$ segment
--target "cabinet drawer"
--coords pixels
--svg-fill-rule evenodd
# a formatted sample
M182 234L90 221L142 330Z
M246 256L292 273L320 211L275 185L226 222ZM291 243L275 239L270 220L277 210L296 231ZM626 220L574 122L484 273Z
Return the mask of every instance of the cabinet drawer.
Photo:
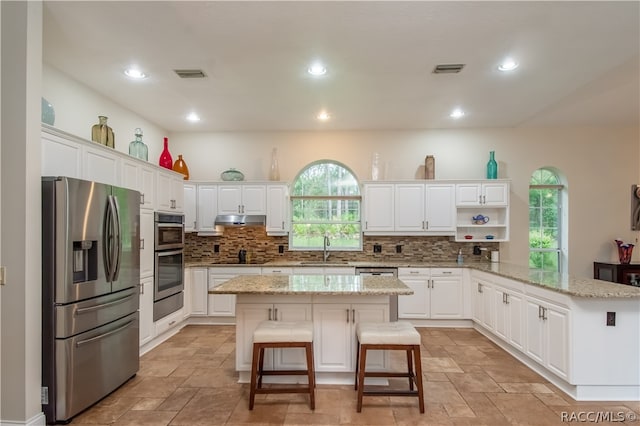
M430 276L430 269L428 268L399 268L398 271L398 276L401 277L413 277L417 276L428 277Z
M439 276L437 277L456 276L462 276L462 268L432 268L431 271L431 275L432 277Z
M184 310L183 308L159 320L155 323L156 331L156 335L159 335L164 332L180 324L183 318L184 314Z

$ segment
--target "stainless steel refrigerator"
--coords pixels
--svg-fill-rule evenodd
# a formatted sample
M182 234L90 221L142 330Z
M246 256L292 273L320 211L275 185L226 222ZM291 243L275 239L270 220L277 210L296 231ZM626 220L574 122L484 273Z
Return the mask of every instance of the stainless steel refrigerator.
M139 240L140 194L136 191L98 183L63 177L42 177L42 184L42 362L42 401L47 423L65 422L113 391L137 373L139 366Z

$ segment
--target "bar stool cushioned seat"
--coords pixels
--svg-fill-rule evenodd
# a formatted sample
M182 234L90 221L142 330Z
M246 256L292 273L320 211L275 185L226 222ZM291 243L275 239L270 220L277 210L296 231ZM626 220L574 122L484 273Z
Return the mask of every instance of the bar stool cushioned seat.
M253 332L253 350L249 410L253 409L256 394L261 393L265 394L274 393L309 393L311 410L315 409L315 375L313 355L313 325L311 321L303 321L293 322L269 320L261 322ZM265 348L305 348L307 370L263 370L264 352ZM285 376L288 375L308 375L308 384L304 386L295 386L268 388L262 388L262 376Z
M356 328L356 333L358 341L358 346L356 366L356 379L355 388L358 392L357 412L361 412L363 396L369 395L400 396L413 396L419 399L420 412L424 414L424 403L422 374L420 350L421 340L420 334L410 323L402 321L383 323L359 323ZM407 355L407 372L365 372L367 350L405 350ZM364 384L365 377L407 377L409 381L409 390L398 390L382 389L374 390L369 388L365 389ZM418 389L414 391L414 383Z

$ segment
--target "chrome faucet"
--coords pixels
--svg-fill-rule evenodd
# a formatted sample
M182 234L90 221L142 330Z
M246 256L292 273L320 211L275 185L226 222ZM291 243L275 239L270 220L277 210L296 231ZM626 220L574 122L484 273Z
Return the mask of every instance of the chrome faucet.
M328 234L325 233L324 237L323 248L323 262L325 262L328 260L330 253L329 255L328 247L330 246L330 242Z

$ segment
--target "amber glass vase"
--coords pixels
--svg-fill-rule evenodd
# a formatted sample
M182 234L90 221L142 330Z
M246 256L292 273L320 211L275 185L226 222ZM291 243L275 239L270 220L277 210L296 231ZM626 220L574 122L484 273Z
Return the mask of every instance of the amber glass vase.
M178 159L174 162L173 166L173 170L184 175L184 180L188 180L189 178L189 171L186 162L183 160L182 155L178 155Z

